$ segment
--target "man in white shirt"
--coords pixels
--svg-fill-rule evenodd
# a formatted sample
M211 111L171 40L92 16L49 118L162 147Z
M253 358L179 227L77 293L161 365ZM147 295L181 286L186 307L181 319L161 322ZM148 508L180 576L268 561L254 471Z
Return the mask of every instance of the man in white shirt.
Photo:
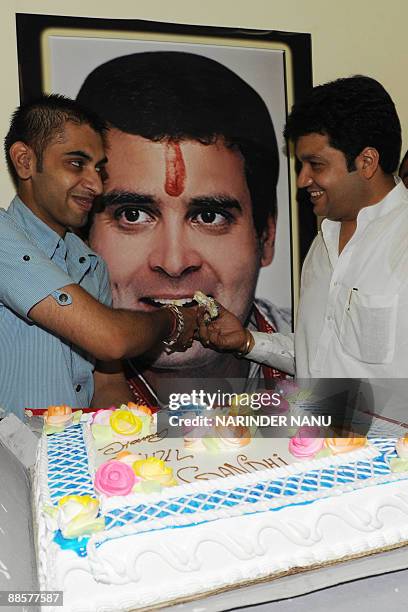
M401 146L401 129L395 107L389 95L377 81L363 76L355 76L315 87L309 96L293 107L285 129L285 136L293 142L301 166L297 187L307 189L316 215L325 217L304 263L296 331L294 335L274 334L270 337L244 329L230 313L223 310L218 320L206 326L203 322L200 328L202 343L217 350L237 351L252 360L282 369L301 378L408 378L408 192L402 182L396 183L393 173L397 170Z

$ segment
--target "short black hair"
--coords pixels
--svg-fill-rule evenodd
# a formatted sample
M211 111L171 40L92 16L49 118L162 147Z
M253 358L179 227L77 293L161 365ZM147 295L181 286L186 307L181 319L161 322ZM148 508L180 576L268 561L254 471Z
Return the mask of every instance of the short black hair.
M302 136L313 133L327 135L330 145L345 154L348 171L355 170L355 159L365 147L372 146L379 152L379 165L385 173L394 173L398 167L401 149L401 127L395 106L390 96L381 84L374 79L366 76L357 75L352 77L339 79L313 88L309 94L293 106L285 127L284 134L287 139L296 142Z
M77 124L87 124L104 139L107 127L106 122L99 118L93 111L89 111L76 101L58 94L51 94L42 96L22 105L13 113L8 133L5 138L4 145L7 165L15 186L18 186L18 176L10 156L10 148L16 141L21 141L28 145L34 150L37 160L37 168L41 171L44 151L47 146L58 134L63 132L67 120Z
M195 140L205 144L213 143L218 137L222 137L228 146L235 147L241 152L245 162L246 178L252 201L254 224L259 235L266 226L269 214L276 215L276 189L279 172L279 157L275 132L270 115L264 102L257 92L233 71L216 61L197 54L167 51L134 53L116 58L101 65L88 75L77 96L77 100L97 113L107 121L109 125L129 134L139 135L153 141L169 140L180 141L184 139Z

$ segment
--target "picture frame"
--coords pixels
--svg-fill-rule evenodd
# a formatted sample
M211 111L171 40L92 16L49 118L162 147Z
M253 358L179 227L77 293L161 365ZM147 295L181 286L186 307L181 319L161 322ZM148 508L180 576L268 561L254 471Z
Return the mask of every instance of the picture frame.
M317 229L316 219L309 204L297 196L295 163L293 155L288 155L282 134L287 115L294 101L302 97L312 86L311 39L310 34L167 23L137 20L107 19L25 14L18 13L16 20L21 103L45 93L57 92L74 98L85 76L98 65L115 57L141 51L162 49L185 50L215 59L233 70L253 87L264 100L270 112L277 136L280 159L280 175L278 183L278 218L274 260L270 266L261 269L257 287L257 296L265 296L279 306L296 311L299 290L301 265Z

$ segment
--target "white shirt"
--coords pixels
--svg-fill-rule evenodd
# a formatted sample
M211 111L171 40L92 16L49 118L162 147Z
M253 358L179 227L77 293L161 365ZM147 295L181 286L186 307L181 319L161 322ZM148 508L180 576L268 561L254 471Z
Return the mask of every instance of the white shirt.
M356 231L339 256L338 251L340 223L325 219L310 249L303 266L297 324L295 335L253 333L256 345L246 358L294 373L300 378L320 377L325 378L408 378L408 191L401 181L377 204L362 208L358 214Z

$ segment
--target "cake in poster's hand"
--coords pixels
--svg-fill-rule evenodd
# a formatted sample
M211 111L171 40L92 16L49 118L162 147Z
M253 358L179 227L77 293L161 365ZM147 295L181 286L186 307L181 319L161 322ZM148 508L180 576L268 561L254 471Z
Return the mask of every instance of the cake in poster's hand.
M108 442L113 440L124 441L128 441L133 438L142 438L156 433L157 427L157 418L147 406L137 404L130 402L127 405L123 404L117 409L113 407L96 411L92 416L90 424L91 431L95 440L99 442Z
M206 310L211 319L215 319L219 314L217 305L215 301L212 297L206 295L200 291L196 291L194 294L194 299L199 306L203 306Z

